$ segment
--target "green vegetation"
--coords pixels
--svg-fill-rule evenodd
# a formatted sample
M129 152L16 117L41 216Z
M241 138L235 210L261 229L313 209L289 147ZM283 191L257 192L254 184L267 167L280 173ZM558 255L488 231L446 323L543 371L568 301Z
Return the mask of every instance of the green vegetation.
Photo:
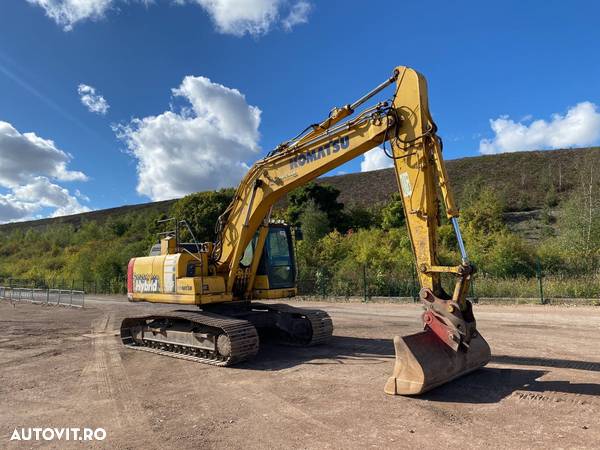
M446 161L446 165L453 190L460 205L464 206L472 184L483 183L502 198L507 212L521 213L543 209L547 204L551 210L568 198L576 190L580 189L580 175L583 168L600 160L600 147L583 149L520 152L472 157ZM393 169L343 175L324 178L322 182L337 188L341 193L338 200L347 206L357 204L367 207L373 204L387 202L392 194L397 191L397 182Z
M175 203L171 209L170 216L187 221L194 234L194 236L198 242L211 242L215 240L214 230L217 219L230 203L235 193L233 189L221 189L223 190L212 192L202 192L186 196ZM182 240L191 240L192 236L188 236L188 232L184 229L181 236Z
M588 161L579 173L579 180L571 180L575 186L560 206L550 185L546 186L545 208L555 208L556 219L548 212L547 225L551 225L541 239L533 242L512 231L504 217L510 208L503 191L494 190L479 176L464 184L461 193L463 206L461 220L464 238L472 261L478 270L475 283L476 295L495 297L539 297L539 278L543 277L547 297L600 297L600 278L597 274L600 267L600 186L595 178L596 163ZM401 201L395 193L385 205L370 207L365 219L357 220L349 210L346 222L352 225L341 228L329 221L330 227L326 233L327 213L318 207L318 202L308 203L299 221L305 231L305 241L298 244L297 256L300 269L300 286L306 291L324 295L349 296L409 296L415 293L415 278L412 252L405 227ZM451 226L440 216L439 241L440 262L450 265L459 261L455 237ZM298 205L289 203L288 212ZM336 211L342 209L336 204Z
M0 279L14 279L16 284L21 280L38 285L51 286L78 287L94 285L96 290L111 291L121 290L120 281L124 280L127 264L131 257L146 254L153 242L152 235L158 231L154 222L164 216L156 215L150 217L142 213L131 213L115 219L109 219L101 224L94 221L86 222L78 227L71 225L54 225L41 230L33 229L18 229L2 233L0 244Z
M539 276L543 271L545 294L550 297L600 297L600 160L597 149L556 152L534 152L450 161L449 167L461 209L461 223L470 258L479 270L475 282L475 295L497 297L537 297ZM302 228L304 239L296 243L300 288L304 293L330 295L408 296L416 294L413 257L405 225L401 199L395 191L395 180L386 181L387 171L330 178L307 185L291 193L285 202L278 204L274 215ZM120 208L57 219L46 219L25 224L10 224L0 227L0 279L22 280L40 285L84 287L88 291L123 291L127 262L131 257L145 255L164 227L156 224L157 219L173 216L188 220L198 241L214 240L214 222L232 199L233 189L189 195L180 200ZM454 263L459 260L453 228L440 216L439 243L441 263ZM383 184L389 193L382 198ZM512 166L512 178L507 174Z

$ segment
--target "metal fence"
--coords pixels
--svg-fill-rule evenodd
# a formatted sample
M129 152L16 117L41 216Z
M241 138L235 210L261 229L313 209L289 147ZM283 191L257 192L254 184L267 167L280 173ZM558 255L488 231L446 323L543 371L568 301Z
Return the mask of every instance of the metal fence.
M0 286L27 288L34 288L46 290L78 291L82 291L88 294L127 294L127 284L125 276L113 278L105 279L84 280L72 278L68 278L54 277L46 279L42 279L4 278L0 278Z
M600 305L600 272L584 276L566 275L546 275L539 267L534 277L496 277L483 273L476 273L470 287L467 297L474 302L482 301L504 303L566 303L573 302ZM383 299L394 301L418 301L420 286L415 272L409 270L403 273L393 273L371 268L366 265L359 265L348 269L332 271L325 267L319 267L310 271L301 269L299 273L298 294L304 297L321 298L360 299L364 301ZM452 292L455 280L452 276L443 274L442 278L444 287L448 292Z
M394 280L384 283L379 280L372 280L361 275L353 279L340 281L324 279L325 278L320 276L314 277L301 277L298 281L297 285L298 289L298 295L305 297L328 298L336 297L348 299L353 298L359 298L364 301L368 301L376 298L382 298L395 299L405 301L418 301L420 287L416 281L411 279L407 280Z
M66 306L83 308L85 301L85 295L84 291L68 289L47 289L23 287L0 286L0 298L16 302L22 301L46 305Z
M333 270L327 267L307 268L300 267L297 283L299 296L310 298L331 299L359 299L366 301L385 299L392 301L418 301L420 287L415 270L381 270L362 264L356 266ZM496 277L480 272L476 273L467 296L474 301L502 302L551 303L578 301L600 306L600 271L587 275L545 275L543 270L539 266L534 277ZM36 279L20 279L12 278L0 279L0 297L25 300L50 304L71 304L71 296L75 307L83 303L84 292L90 295L104 294L123 295L127 293L127 282L124 276L114 278L87 280L64 278ZM444 286L451 293L455 279L448 275ZM15 290L5 295L2 290Z

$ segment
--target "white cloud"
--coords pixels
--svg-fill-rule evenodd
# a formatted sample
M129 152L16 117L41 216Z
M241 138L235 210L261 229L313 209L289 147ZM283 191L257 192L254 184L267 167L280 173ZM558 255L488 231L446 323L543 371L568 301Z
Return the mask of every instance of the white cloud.
M365 172L370 171L393 167L393 160L386 155L381 147L377 147L365 153L361 162L361 172Z
M8 194L0 195L0 223L10 221L34 219L33 214L39 212L44 208L51 208L50 217L56 217L83 212L90 211L90 208L81 204L76 197L71 195L67 189L51 182L47 177L36 177L27 184L16 186Z
M308 16L312 9L312 5L306 1L299 1L293 5L288 14L282 21L282 25L287 31L291 31L294 26L308 22Z
M0 121L0 186L9 192L0 195L0 222L29 218L35 213L45 208L52 208L52 216L68 214L89 210L90 209L80 204L76 197L70 195L69 191L50 180L65 181L87 181L87 176L81 172L68 170L68 163L72 160L71 156L58 148L52 140L42 138L33 133L21 133L9 123Z
M239 36L246 34L259 35L267 33L272 25L278 18L278 11L282 0L188 0L198 4L207 11L219 32Z
M276 24L280 22L286 30L290 30L293 26L307 22L311 6L307 1L301 0L292 4L287 0L178 0L179 3L196 3L206 10L219 32L239 36L247 34L256 36L265 34Z
M76 23L89 19L94 20L102 19L107 11L113 6L114 0L26 0L30 3L42 7L45 11L46 15L53 20L66 31L71 30Z
M0 195L0 223L11 221L28 220L37 209L35 205L17 201L16 199L10 195Z
M96 94L96 90L94 87L84 84L79 84L78 88L78 92L81 101L83 105L87 107L89 111L98 114L105 115L110 107L108 103L102 95Z
M81 193L79 189L76 189L74 192L75 197L76 197L83 201L88 202L90 201L90 198L82 193Z
M31 205L35 205L39 207L45 207L56 208L51 215L53 217L61 216L90 210L78 202L76 197L71 195L67 189L53 183L47 177L35 177L30 183L13 189L14 197L19 201Z
M490 124L495 136L491 139L481 139L480 144L480 152L484 154L493 154L507 152L542 149L552 149L594 145L600 141L600 115L595 104L590 102L582 102L568 109L566 115L554 114L550 121L540 120L535 120L528 125L524 124L525 118L518 122L514 121L507 116L502 116L494 120L490 120Z
M81 172L68 170L67 165L73 157L57 148L52 140L42 138L33 133L20 133L8 122L0 121L0 186L11 187L27 182L34 176L39 175L50 177L63 181L87 181L87 176Z
M286 30L290 30L293 26L307 22L311 6L306 0L300 0L292 4L289 0L172 0L172 2L181 5L189 3L199 5L208 13L216 28L221 33L241 36L248 34L256 36L265 34L272 29L273 25L280 23ZM42 7L48 17L52 19L66 31L72 30L75 24L87 20L98 20L104 18L107 12L119 3L126 4L129 0L26 0L30 3ZM137 0L147 5L152 4L153 0Z
M138 183L137 192L154 200L176 198L192 192L235 186L248 169L246 161L255 159L259 150L258 141L261 110L257 107L248 105L243 94L238 91L213 82L209 78L186 76L178 88L172 90L173 95L184 99L190 104L179 111L169 110L155 116L133 119L129 124L113 126L117 136L125 142L130 152L137 160Z

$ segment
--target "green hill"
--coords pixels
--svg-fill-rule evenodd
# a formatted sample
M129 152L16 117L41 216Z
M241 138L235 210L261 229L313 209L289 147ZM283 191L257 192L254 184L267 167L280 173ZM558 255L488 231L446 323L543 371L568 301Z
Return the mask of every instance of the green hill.
M556 193L559 201L570 193L579 182L581 169L600 162L600 146L591 148L508 153L464 158L446 161L452 188L459 203L467 183L479 181L501 193L506 202L507 209L514 212L535 210L543 207L550 191ZM369 172L348 174L322 178L321 182L333 185L341 191L340 200L346 204L359 204L364 206L377 202L386 201L392 193L397 191L393 168Z
M146 213L150 215L164 213L168 212L177 199L169 200L131 205L127 205L111 208L64 216L27 221L15 222L0 224L0 231L9 232L15 230L36 229L44 229L52 226L65 225L70 225L78 227L85 222L94 222L103 223L110 219L115 219L133 213Z
M579 184L584 167L592 167L600 162L600 146L592 148L520 152L463 158L447 161L447 167L453 189L459 204L466 186L470 183L480 183L491 187L503 197L507 210L506 219L518 230L527 235L529 231L520 224L524 222L537 221L538 211L548 203L549 196L556 196L556 202L560 202ZM383 169L375 171L332 176L320 178L317 182L329 184L340 190L340 201L348 206L355 205L365 206L386 202L392 193L398 191L393 169ZM125 206L54 218L4 224L0 225L0 231L8 231L18 229L42 228L58 224L68 224L77 227L87 220L102 223L109 219L115 219L133 212L143 212L148 214L163 213L168 211L176 200L163 201ZM284 207L285 199L277 206Z

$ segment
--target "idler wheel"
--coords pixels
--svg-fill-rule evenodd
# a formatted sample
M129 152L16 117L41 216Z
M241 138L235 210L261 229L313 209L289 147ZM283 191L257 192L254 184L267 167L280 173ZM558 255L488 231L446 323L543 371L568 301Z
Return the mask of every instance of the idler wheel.
M229 357L231 354L231 341L229 337L225 334L222 334L218 336L217 341L217 350L219 354L225 357Z

